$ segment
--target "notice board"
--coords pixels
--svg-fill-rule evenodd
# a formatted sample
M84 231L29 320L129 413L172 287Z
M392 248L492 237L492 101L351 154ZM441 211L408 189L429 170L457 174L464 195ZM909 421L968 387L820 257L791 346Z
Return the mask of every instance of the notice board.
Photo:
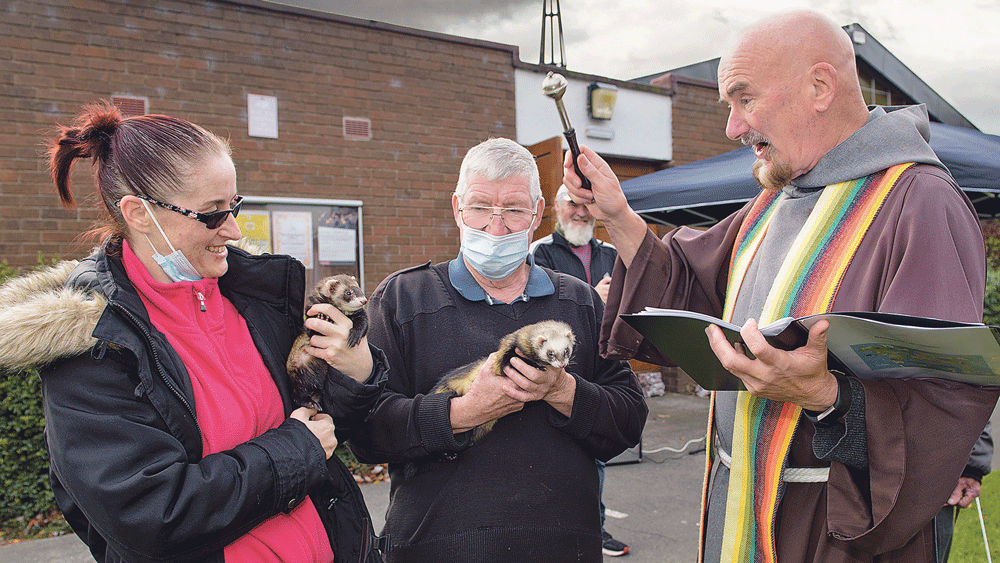
M306 293L321 279L334 274L348 274L356 277L366 294L364 269L362 201L352 200L315 199L257 196L245 196L243 206L237 220L244 237L250 239L266 252L294 256L306 266Z

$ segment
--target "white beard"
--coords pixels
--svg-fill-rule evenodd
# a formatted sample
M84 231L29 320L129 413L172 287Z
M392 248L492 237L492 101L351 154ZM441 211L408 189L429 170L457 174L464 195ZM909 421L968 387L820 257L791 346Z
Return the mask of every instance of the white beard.
M591 222L584 224L570 221L570 225L564 225L560 223L564 236L569 243L574 246L582 246L588 244L592 238L596 222Z

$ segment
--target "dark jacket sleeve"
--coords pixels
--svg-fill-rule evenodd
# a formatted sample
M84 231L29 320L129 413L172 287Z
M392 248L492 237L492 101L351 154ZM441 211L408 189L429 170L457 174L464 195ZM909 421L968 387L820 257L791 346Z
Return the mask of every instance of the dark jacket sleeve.
M388 376L385 389L379 397L368 423L347 443L357 460L368 463L401 463L419 459L433 453L458 451L470 445L470 432L454 434L450 419L450 400L453 393L422 394L414 391L414 379L404 359L404 339L394 313L400 292L406 290L396 274L384 280L369 298L369 340L384 351L388 366Z
M550 414L550 423L573 436L594 458L606 461L638 443L648 412L638 380L626 361L615 360L600 360L594 382L575 376L577 384L572 416L567 418L553 408Z
M981 482L984 476L990 473L992 468L991 463L994 451L994 447L991 430L991 422L987 421L986 425L975 445L966 468L963 472L962 476L971 478Z
M50 454L50 472L72 501L116 552L131 561L202 561L274 514L290 511L304 499L309 488L327 476L325 454L319 442L301 422L291 419L256 438L229 450L197 458L168 430L176 411L164 417L145 396L149 391L140 386L134 368L108 359L96 360L88 354L55 364L42 371L47 446Z
M648 409L638 379L627 362L622 360L611 360L601 357L597 346L580 346L580 350L590 350L593 356L591 363L593 376L589 379L573 374L576 380L576 392L571 416L567 418L554 408L550 409L549 419L554 426L568 433L576 440L595 458L606 461L638 443L648 414ZM587 287L587 292L582 291L578 310L590 312L583 322L590 325L581 334L589 334L595 343L600 331L600 325L603 314L603 303L593 288ZM556 275L557 284L569 283L568 276Z
M320 401L323 411L333 418L339 443L344 443L358 431L359 427L367 421L375 406L386 384L388 376L388 362L382 350L373 345L369 344L373 360L373 372L365 382L359 382L333 368L329 369Z

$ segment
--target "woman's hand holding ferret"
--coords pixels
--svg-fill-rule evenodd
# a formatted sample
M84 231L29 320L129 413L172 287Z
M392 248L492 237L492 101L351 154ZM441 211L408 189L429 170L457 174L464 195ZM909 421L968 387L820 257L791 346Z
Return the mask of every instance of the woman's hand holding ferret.
M348 347L348 335L353 325L352 321L333 305L326 303L317 303L307 311L306 327L321 334L310 337L310 346L305 349L311 355L325 361L333 368L359 382L363 382L369 378L373 369L373 359L365 336L356 347ZM318 314L326 315L329 320L313 317Z
M524 402L543 400L549 403L567 417L571 416L576 384L575 378L564 370L565 368L557 369L551 366L544 369L535 369L516 355L510 359L510 364L503 369L509 383L503 388L511 398Z
M470 430L486 422L521 410L525 403L511 397L506 389L509 385L508 379L494 374L491 367L497 352L494 352L482 366L468 391L464 395L452 397L450 407L450 418L454 432L458 433Z
M300 407L291 412L290 417L300 421L314 434L319 441L325 452L326 459L330 459L338 444L335 434L335 426L332 419L329 415L317 412L316 410L305 407Z

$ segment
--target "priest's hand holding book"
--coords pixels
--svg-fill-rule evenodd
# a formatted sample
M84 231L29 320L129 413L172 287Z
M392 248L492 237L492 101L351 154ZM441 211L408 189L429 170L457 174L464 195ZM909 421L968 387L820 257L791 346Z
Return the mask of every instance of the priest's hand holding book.
M770 345L758 328L757 320L749 319L740 330L742 342L731 343L717 325L709 324L705 329L711 348L724 368L741 380L748 391L758 397L794 403L807 410L824 411L836 403L839 388L837 377L828 370L827 331L829 323L823 319L810 327L807 344L792 350L781 350ZM752 355L753 359L745 354L744 345Z
M648 308L640 313L621 315L635 330L703 387L712 390L750 390L759 395L771 398L767 393L788 394L788 400L808 408L801 400L817 406L829 400L816 391L831 372L839 384L851 377L867 380L894 378L939 378L984 386L1000 386L1000 327L897 314L849 311L783 318L760 328L754 320L742 327L705 314L683 310ZM780 382L778 378L797 374L805 378L805 383ZM754 361L758 350L765 355L759 364ZM702 337L707 328L711 340ZM750 375L754 380L748 385L746 381Z

